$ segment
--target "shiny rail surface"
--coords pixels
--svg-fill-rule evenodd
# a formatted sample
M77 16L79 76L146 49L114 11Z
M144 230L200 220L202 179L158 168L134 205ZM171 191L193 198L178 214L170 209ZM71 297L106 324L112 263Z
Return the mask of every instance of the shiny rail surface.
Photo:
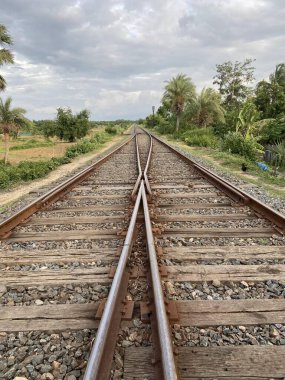
M160 274L157 259L156 249L153 236L150 216L148 207L148 203L145 189L142 182L142 197L144 213L146 232L147 243L150 266L152 282L152 288L154 300L155 310L157 321L158 332L160 345L163 374L165 380L177 380L178 376L175 361L168 317L166 312L165 303L161 282Z
M128 258L131 250L134 239L135 227L138 212L141 200L143 184L141 183L126 236L112 285L107 300L97 333L95 342L91 352L84 377L84 380L104 379L108 379L113 356L112 354L121 318L121 304L124 299L127 285L127 277L125 272Z

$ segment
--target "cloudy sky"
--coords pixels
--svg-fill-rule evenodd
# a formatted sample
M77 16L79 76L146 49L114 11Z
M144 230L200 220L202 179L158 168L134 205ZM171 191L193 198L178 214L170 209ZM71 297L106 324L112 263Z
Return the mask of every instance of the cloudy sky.
M0 0L0 23L7 27L14 40L13 51L15 55L15 65L2 67L1 71L8 83L8 88L2 96L13 96L14 106L21 106L27 109L29 117L39 119L54 118L57 106L70 106L75 112L87 107L92 113L92 119L107 120L122 118L132 119L146 116L150 113L152 104L158 107L163 90L164 81L181 72L191 76L198 89L212 84L216 64L229 60L243 60L247 57L255 58L256 80L266 78L273 71L276 64L285 61L285 0L154 0L150 1L122 0Z

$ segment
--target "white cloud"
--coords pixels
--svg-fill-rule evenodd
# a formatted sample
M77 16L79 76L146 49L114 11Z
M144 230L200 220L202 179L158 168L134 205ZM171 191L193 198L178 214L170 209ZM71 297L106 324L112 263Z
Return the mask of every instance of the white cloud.
M106 1L92 0L51 0L47 2L14 0L1 0L0 8L1 22L7 26L15 41L16 65L1 69L8 80L8 89L4 95L12 96L15 104L27 108L29 117L36 118L53 117L58 106L70 106L75 112L87 106L91 110L93 117L98 119L137 118L150 113L152 105L158 106L163 91L164 81L181 72L191 76L198 89L211 84L215 71L215 64L230 60L242 60L247 57L256 58L256 79L263 79L273 71L276 64L284 61L285 51L284 21L285 13L285 4L283 0L179 0L175 1L167 0L112 0Z

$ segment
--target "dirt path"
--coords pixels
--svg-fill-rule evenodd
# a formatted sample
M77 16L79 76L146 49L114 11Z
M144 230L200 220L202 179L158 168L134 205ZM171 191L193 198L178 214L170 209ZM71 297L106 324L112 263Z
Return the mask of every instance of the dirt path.
M79 157L75 158L71 163L63 165L59 167L51 172L44 178L30 182L26 184L22 184L10 190L4 191L0 193L0 205L4 206L11 203L16 201L31 192L37 191L39 188L50 185L53 182L69 174L94 159L109 149L113 146L117 144L125 138L125 136L118 136L113 139L105 144L99 150L95 152L91 152Z

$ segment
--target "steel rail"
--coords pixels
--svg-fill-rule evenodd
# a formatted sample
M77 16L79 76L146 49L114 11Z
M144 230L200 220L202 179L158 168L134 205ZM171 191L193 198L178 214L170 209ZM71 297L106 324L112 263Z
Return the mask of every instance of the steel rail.
M144 190L143 182L142 181L140 187L127 233L113 281L99 326L96 337L88 362L84 378L84 380L100 380L109 379L109 373L110 369L106 362L105 353L112 350L109 345L113 339L113 344L116 344L115 335L112 331L114 331L114 324L119 325L115 320L117 315L120 314L120 305L118 305L118 299L123 298L120 294L122 286L123 278L125 271L129 254L131 250L135 231L135 226L142 195L142 191Z
M144 170L143 175L147 191L147 192L151 197L152 193L151 188L149 182L147 174L150 163L151 157L152 152L153 142L151 134L144 130L148 135L150 139L150 144L148 156L147 162Z
M137 162L139 174L133 190L131 195L131 199L135 200L135 196L139 188L143 173L142 172L140 158L138 144L137 132L136 131L135 138L136 148Z
M210 170L195 162L184 154L178 151L169 144L159 138L151 133L150 134L153 138L161 143L172 151L182 159L189 164L189 163L205 178L215 186L225 193L231 198L235 201L240 202L250 207L260 215L268 219L280 229L284 234L285 230L285 216L243 190L240 189L218 175L214 173Z
M151 220L150 217L146 192L144 186L142 186L142 196L146 231L147 242L152 282L152 288L154 296L155 311L157 320L158 332L161 352L161 356L164 380L177 380L178 376L174 357L173 348L168 318L166 311L164 298L159 271L156 252L152 230ZM142 185L144 182L142 179Z
M117 147L98 161L86 168L49 191L14 214L0 223L0 237L4 237L14 228L18 225L23 222L33 214L42 208L64 196L67 193L76 185L87 177L92 174L92 172L119 151L132 140L136 136L132 136L123 143L118 147Z

